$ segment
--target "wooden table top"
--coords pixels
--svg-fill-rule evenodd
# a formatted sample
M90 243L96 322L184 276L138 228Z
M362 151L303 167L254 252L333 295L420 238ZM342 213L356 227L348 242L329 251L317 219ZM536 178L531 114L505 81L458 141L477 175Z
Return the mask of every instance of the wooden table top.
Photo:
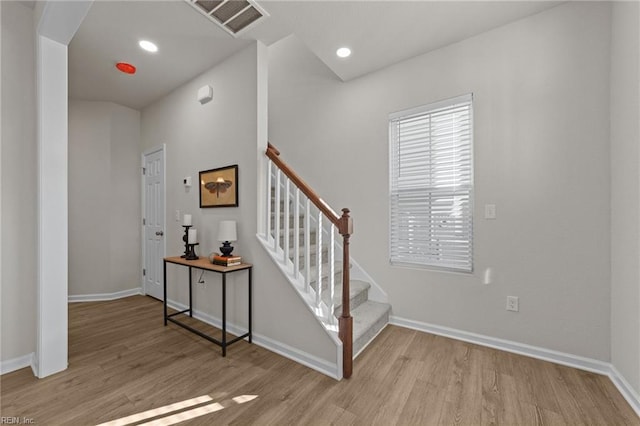
M178 256L170 257L163 258L165 262L176 264L208 270L224 273L225 272L229 272L251 268L253 264L243 263L238 265L230 266L225 267L225 266L214 264L211 263L208 257L200 257L196 260L187 260Z

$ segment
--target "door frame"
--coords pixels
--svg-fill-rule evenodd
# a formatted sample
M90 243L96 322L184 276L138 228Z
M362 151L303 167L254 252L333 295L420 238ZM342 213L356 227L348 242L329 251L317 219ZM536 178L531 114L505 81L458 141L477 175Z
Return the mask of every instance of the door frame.
M141 244L141 261L140 272L141 293L146 296L146 287L145 278L143 271L146 265L145 234L145 224L143 224L143 220L146 216L145 185L145 174L142 172L146 166L145 157L160 151L164 154L162 155L163 177L163 202L161 207L164 211L163 220L163 228L165 233L161 245L163 253L163 256L166 256L167 225L166 196L167 192L166 183L167 167L166 169L167 157L166 144L163 144L146 150L141 153L141 207L142 205L140 221L139 221L141 228L141 236L140 240Z

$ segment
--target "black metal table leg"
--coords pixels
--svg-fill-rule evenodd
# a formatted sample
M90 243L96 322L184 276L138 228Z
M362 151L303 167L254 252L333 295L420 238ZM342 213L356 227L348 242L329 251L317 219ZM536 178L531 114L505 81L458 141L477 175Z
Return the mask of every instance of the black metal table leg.
M193 317L192 298L192 267L189 267L189 314L190 317Z
M248 306L249 310L248 315L248 342L252 344L252 268L248 268Z
M227 338L226 337L226 273L222 273L222 354L224 358L226 355Z
M167 262L163 260L163 294L164 316L164 326L167 326Z

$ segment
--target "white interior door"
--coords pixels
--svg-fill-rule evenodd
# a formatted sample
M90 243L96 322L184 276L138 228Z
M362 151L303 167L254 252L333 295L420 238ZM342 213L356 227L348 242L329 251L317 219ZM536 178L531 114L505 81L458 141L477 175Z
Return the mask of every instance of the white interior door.
M163 301L163 259L165 255L165 175L164 147L156 150L148 152L143 155L144 173L143 177L144 187L144 206L143 217L144 239L144 269L143 273L145 293Z

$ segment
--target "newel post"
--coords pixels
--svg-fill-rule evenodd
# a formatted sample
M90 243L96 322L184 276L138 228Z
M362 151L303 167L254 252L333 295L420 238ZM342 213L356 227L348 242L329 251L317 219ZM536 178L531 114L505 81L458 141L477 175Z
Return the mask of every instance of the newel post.
M350 313L350 288L350 266L349 243L350 237L353 232L353 225L352 220L349 215L350 210L344 207L340 222L339 231L343 238L343 280L342 303L342 313L339 319L339 336L343 344L343 378L351 378L353 367L353 319Z

